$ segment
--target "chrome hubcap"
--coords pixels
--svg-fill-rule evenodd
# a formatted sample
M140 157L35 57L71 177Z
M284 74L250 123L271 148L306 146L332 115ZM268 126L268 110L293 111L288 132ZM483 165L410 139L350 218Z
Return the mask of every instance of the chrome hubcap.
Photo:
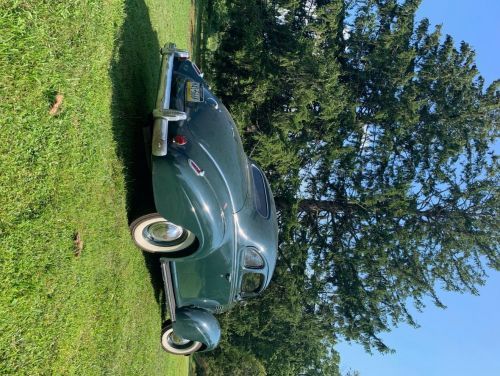
M174 242L180 239L184 233L183 228L172 223L165 221L156 222L148 226L144 230L144 236L148 239L156 243L169 243Z
M168 342L174 347L184 346L190 343L191 341L180 337L178 336L172 331L168 337Z

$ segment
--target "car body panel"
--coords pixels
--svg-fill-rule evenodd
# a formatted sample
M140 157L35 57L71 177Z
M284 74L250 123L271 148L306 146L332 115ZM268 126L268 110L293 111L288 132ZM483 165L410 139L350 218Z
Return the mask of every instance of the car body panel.
M206 172L207 177L214 180L214 185L231 187L225 190L230 196L234 212L239 211L245 203L248 192L249 174L247 161L236 127L232 121L225 107L221 105L216 110L211 104L199 104L195 110L191 109L187 112L190 121L188 131L192 139L197 140L199 148L193 151L195 160Z
M174 285L176 293L176 304L179 306L196 306L214 311L220 311L224 305L231 304L231 297L232 281L235 279L232 272L234 260L234 245L228 240L218 248L217 252L213 252L202 259L203 262L197 259L172 262L171 267Z
M239 235L238 239L239 247L238 263L240 267L236 269L239 271L238 279L241 280L241 276L243 271L241 258L242 258L241 251L247 247L252 247L257 248L260 254L265 260L265 265L262 271L265 276L265 283L263 287L265 289L269 284L275 268L277 255L278 235L277 221L274 212L269 220L265 220L257 213L253 207L253 200L248 200L249 204L241 211L237 215L237 223ZM274 199L270 203L274 209Z
M153 157L152 168L154 197L157 210L163 217L193 232L197 237L200 244L200 249L214 250L221 244L225 231L225 219L213 188L205 178L196 175L191 169L187 156L170 149L169 155L162 157Z
M218 344L220 340L221 334L220 326L216 318L208 311L198 308L180 308L176 310L176 320L173 324L174 332L180 337L203 343L205 346L202 351L208 351L214 349Z
M226 188L217 190L220 202L232 206L232 212L238 212L245 203L248 194L249 174L246 156L235 124L225 106L204 86L203 89L205 101L200 103L185 103L185 91L186 83L190 78L174 71L174 77L175 83L174 88L175 92L174 101L176 108L184 110L187 115L188 119L173 125L171 132L177 134L185 136L189 142L181 148L195 163L201 167L204 173L214 186ZM213 107L215 102L217 107Z

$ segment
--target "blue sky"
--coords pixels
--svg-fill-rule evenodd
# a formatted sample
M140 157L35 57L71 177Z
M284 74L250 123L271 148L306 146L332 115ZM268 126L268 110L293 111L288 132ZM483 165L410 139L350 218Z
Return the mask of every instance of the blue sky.
M423 0L418 13L418 17L428 17L432 25L443 24L443 33L450 34L458 45L461 40L468 42L476 51L476 60L479 70L485 79L487 84L491 83L494 79L500 79L500 0Z
M500 376L500 272L489 271L490 277L486 285L480 288L480 296L443 293L439 294L448 309L442 310L429 304L423 313L414 315L421 327L416 329L404 325L382 336L386 343L396 350L396 354L380 354L368 355L360 345L343 343L336 347L341 356L341 372L345 373L349 370L358 370L362 376L463 376L477 375L484 376ZM420 18L428 17L432 25L443 24L443 33L450 34L458 45L462 39L467 42L475 49L477 66L487 84L500 77L500 0L424 0L418 13Z

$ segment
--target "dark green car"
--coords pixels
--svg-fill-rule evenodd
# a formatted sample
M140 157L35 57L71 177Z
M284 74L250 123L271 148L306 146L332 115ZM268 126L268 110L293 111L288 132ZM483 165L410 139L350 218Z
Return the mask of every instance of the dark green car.
M225 311L238 302L258 295L268 286L275 268L278 236L275 205L268 181L260 168L246 156L234 122L224 105L210 92L198 68L188 58L188 52L176 49L174 44L161 49L162 66L151 141L153 190L157 213L142 216L130 225L134 242L145 252L159 254L171 319L162 332L162 346L168 352L181 355L214 349L220 340L220 327L214 314Z

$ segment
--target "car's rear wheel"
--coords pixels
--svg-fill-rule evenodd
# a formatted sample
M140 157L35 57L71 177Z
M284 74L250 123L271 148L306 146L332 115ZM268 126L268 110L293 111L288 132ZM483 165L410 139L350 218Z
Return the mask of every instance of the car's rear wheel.
M188 355L192 354L201 349L203 344L200 342L190 340L182 338L178 336L174 333L172 325L170 321L168 321L162 330L161 341L162 348L166 351L172 354L179 355Z
M176 256L183 255L196 245L196 238L194 234L188 230L169 221L157 213L153 213L142 216L134 221L130 226L132 237L137 246L146 252L169 256Z

